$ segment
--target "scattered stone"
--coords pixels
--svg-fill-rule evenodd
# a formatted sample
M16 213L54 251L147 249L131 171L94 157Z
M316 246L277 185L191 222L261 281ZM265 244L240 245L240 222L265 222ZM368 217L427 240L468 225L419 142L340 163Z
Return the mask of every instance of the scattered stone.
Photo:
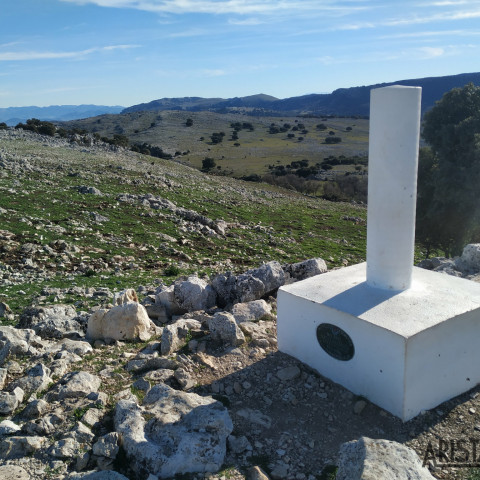
M271 428L272 420L269 416L265 415L260 411L247 408L239 410L236 412L238 416L251 423L259 425L266 428Z
M357 400L354 405L353 410L356 415L360 415L363 411L367 405L367 402L364 400Z
M65 375L57 385L51 391L47 393L48 398L63 400L67 398L83 398L93 392L97 392L101 383L101 379L97 376L83 371L78 372L73 372Z
M196 382L195 381L187 371L182 368L178 368L174 373L175 378L179 384L182 390L188 390L194 387Z
M238 323L249 321L254 321L258 320L264 316L271 314L271 307L265 300L261 299L245 303L238 303L234 305L231 311L232 315L235 317L235 321Z
M19 329L9 326L0 326L0 365L10 355L37 355L40 349L45 348L41 338L37 336L33 330L29 329Z
M303 280L307 278L327 272L327 266L324 260L320 258L315 258L307 260L301 262L292 264L284 265L283 268L285 272L285 284L290 284L294 282Z
M253 466L247 470L246 479L247 480L269 480L269 478L267 474L258 466Z
M276 375L280 380L284 382L292 380L299 377L301 373L300 369L296 366L289 366L277 371Z
M103 195L101 191L95 187L87 186L79 186L77 189L78 192L82 194L90 194L94 195L101 196Z
M94 455L115 459L119 451L119 445L118 447L119 438L119 434L114 431L99 438L95 444L94 442L92 449Z
M228 438L228 444L230 451L234 453L235 454L240 454L247 450L252 450L252 447L246 436L242 436L238 437L231 435Z
M219 470L223 463L226 451L226 439L233 429L232 423L227 411L222 404L209 398L173 390L166 385L155 385L145 397L141 407L134 402L120 401L116 406L114 420L116 431L120 434L126 454L132 468L137 474L145 477L152 472L163 478L170 478L177 474L192 472L213 472Z
M277 464L271 472L271 478L275 480L279 480L286 479L288 475L288 466L282 463L281 464Z
M11 435L16 433L20 431L22 427L20 427L12 421L10 420L4 420L0 422L0 436Z
M226 312L218 312L213 317L208 320L208 327L213 339L221 340L232 345L239 345L245 342L245 338L243 333L237 324L233 315Z
M340 447L336 480L388 479L403 480L435 480L427 468L423 467L419 458L413 450L396 442L385 440L373 440L366 437L362 437L358 440L345 443Z
M14 412L22 402L24 397L24 391L20 388L16 387L12 393L1 391L0 394L0 415L8 415Z
M176 303L180 309L186 312L190 312L200 310L207 310L215 305L216 301L216 294L212 287L204 280L196 276L189 276L186 280L174 282L174 297Z
M168 355L182 348L186 343L186 338L190 330L201 331L201 323L195 320L189 319L179 319L174 323L163 328L161 343L161 355Z
M76 339L83 337L85 334L85 324L82 317L78 315L74 307L70 305L63 305L60 304L47 307L31 308L25 310L20 317L19 327L24 328L32 328L41 338L55 338L60 339L66 337Z
M31 476L26 470L19 466L13 465L2 465L0 468L0 478L3 480L31 480Z
M21 414L22 418L29 420L41 417L45 414L48 408L48 403L43 399L35 399L27 404Z

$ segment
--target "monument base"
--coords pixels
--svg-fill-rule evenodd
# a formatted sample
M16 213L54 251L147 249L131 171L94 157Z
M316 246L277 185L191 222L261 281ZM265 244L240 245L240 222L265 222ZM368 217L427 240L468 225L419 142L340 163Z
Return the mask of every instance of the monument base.
M377 289L366 284L366 263L329 272L280 288L277 301L278 307L277 333L279 350L299 359L326 377L374 403L405 421L474 387L480 380L480 284L467 280L414 267L412 288L399 292Z

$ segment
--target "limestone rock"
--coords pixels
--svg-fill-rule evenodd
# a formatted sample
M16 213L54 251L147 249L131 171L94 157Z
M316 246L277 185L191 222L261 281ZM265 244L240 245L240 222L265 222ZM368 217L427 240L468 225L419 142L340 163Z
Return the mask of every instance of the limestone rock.
M272 261L265 264L260 267L249 272L253 276L258 279L264 284L265 294L268 294L274 291L283 285L285 281L285 275L283 270L279 262L275 261Z
M320 258L313 258L297 263L284 265L283 268L285 272L285 284L289 284L294 282L303 280L307 278L327 272L327 266L324 260Z
M20 317L19 327L33 329L37 334L43 338L82 338L85 334L85 326L82 318L71 305L63 305L60 304L47 307L34 307L25 310Z
M58 400L62 400L68 398L83 398L94 392L98 391L102 380L98 376L82 371L79 372L73 372L65 375L57 385L47 395L47 399L52 398Z
M11 435L19 432L21 429L19 426L10 420L4 420L0 422L0 436Z
M280 264L274 260L263 265L257 269L250 270L245 273L236 276L229 272L215 276L212 280L212 286L217 294L217 302L219 306L224 307L238 303L248 302L259 299L268 294L273 292L285 283L285 274Z
M276 324L272 321L267 321L261 320L257 322L251 322L249 321L238 324L243 333L251 337L253 345L263 348L274 347L276 344Z
M238 303L233 306L231 312L235 318L236 322L240 323L248 321L254 321L258 320L262 317L271 313L271 307L265 300L261 299L260 300L256 300L245 303Z
M130 302L113 307L109 310L102 309L98 310L89 318L88 323L87 336L92 340L109 338L116 340L130 340L139 339L143 341L149 340L152 336L150 319L144 307L138 303Z
M165 308L165 310L167 317L171 317L173 315L180 315L184 312L177 303L175 297L174 291L175 285L173 284L167 287L163 286L158 288L155 298L155 305L159 305Z
M118 443L119 439L119 434L115 432L111 432L99 438L93 446L93 454L99 456L115 459L118 453L119 449Z
M174 373L174 378L176 379L180 386L182 390L188 390L194 387L195 386L195 382L194 380L187 371L182 368L178 368Z
M0 326L0 364L10 355L35 355L45 346L41 338L37 336L33 330L29 329L19 329L9 326Z
M113 300L114 305L121 305L125 303L134 302L138 303L138 297L134 289L130 288L129 288L115 294Z
M480 272L480 244L469 244L464 247L461 257L458 260L457 264L461 270L467 273L475 273Z
M340 448L336 480L371 480L384 479L407 480L435 480L427 468L423 467L419 458L413 450L396 442L385 440L374 440L362 436L359 440L344 443Z
M245 338L243 333L235 321L235 319L232 314L225 312L218 312L208 320L208 327L212 336L212 338L220 340L233 345L238 345L245 342Z
M116 406L114 420L116 431L120 433L122 442L127 458L137 475L147 477L150 472L162 478L171 478L177 474L192 472L214 472L220 469L226 453L226 439L233 429L233 425L227 411L221 403L210 398L174 390L166 385L155 385L145 397L141 407L134 402L121 400Z
M17 387L11 393L7 392L0 392L0 415L8 415L14 412L22 402L24 397L24 392L21 388Z
M261 468L257 466L253 466L247 470L246 480L269 480L268 476Z
M78 341L66 339L58 344L57 344L61 349L63 351L81 356L85 355L92 352L93 350L90 344L86 341Z
M292 380L299 377L301 373L300 369L296 366L291 366L280 369L276 374L278 378L282 381L287 381Z
M0 457L3 460L26 457L26 455L33 454L41 449L48 441L47 437L33 436L10 436L8 437L0 437Z
M201 331L201 323L192 319L179 319L174 323L163 328L161 344L161 351L162 355L168 355L176 351L185 345L186 340L185 340L190 330Z
M31 480L31 476L26 470L19 466L13 465L4 465L0 467L0 478L3 480Z
M94 195L101 196L103 195L101 191L95 187L89 186L79 186L77 189L79 193L84 194L90 194Z
M44 415L48 408L48 403L43 399L35 399L27 404L25 408L21 414L24 419L28 420L38 418Z
M134 359L128 362L126 367L129 372L137 373L152 370L164 369L168 369L175 370L178 366L177 362L174 360L156 355L155 354L149 355L144 355L140 354Z
M34 393L40 392L47 389L48 385L53 381L51 377L51 370L41 363L40 363L26 371L27 375L13 382L12 385L14 387L20 387L27 395Z
M212 287L204 280L196 276L189 276L186 280L180 281L176 281L174 284L174 295L176 304L183 310L187 312L202 310L206 310L214 306L216 302L216 294Z

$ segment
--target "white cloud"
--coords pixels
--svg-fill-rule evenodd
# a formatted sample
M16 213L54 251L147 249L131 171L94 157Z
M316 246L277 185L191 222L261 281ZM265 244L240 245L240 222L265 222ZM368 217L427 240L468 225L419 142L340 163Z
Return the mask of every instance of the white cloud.
M377 38L383 39L420 38L424 38L442 36L463 36L467 37L476 36L480 35L480 31L468 30L437 30L435 31L422 31L406 33L402 33L385 35L380 36Z
M227 22L232 25L245 26L254 26L266 23L258 18L251 17L243 20L231 19Z
M76 58L81 58L94 53L111 51L116 50L121 50L139 47L139 45L112 45L114 46L96 47L79 51L57 52L50 52L28 51L0 52L0 61L18 61L41 60L55 59Z
M444 48L440 47L420 47L418 50L419 54L422 59L428 59L440 57L444 55L446 53Z
M256 15L275 15L295 12L296 13L317 12L328 13L336 15L351 14L357 11L369 9L367 1L364 5L359 5L357 0L344 0L341 4L336 0L207 0L62 0L62 1L81 5L92 4L102 7L119 8L129 8L158 13L184 14L189 13Z
M199 36L207 35L211 35L212 33L211 31L204 29L197 28L193 28L193 29L182 31L172 33L168 35L169 37L174 38L185 38Z

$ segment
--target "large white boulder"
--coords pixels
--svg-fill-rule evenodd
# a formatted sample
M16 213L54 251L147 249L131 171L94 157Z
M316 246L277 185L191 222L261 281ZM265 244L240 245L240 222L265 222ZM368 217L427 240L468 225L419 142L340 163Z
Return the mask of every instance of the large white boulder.
M192 472L215 472L221 468L226 452L226 439L234 428L228 412L222 404L209 397L202 397L196 394L177 391L164 384L157 384L148 392L141 407L132 401L122 400L116 406L114 418L115 429L120 435L120 439L130 465L137 475L145 478L151 473L161 478L172 478L176 475Z
M153 334L151 322L145 309L141 304L134 302L123 303L108 310L102 309L98 310L91 315L88 321L87 337L92 340L109 338L115 340L134 340L138 339L142 341L149 340Z

